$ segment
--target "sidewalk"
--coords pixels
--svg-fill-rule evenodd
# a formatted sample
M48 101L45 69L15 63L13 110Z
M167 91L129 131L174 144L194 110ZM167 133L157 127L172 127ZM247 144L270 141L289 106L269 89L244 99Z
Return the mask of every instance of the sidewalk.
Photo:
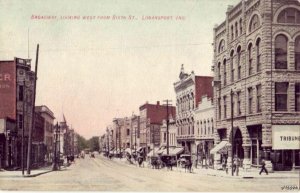
M31 170L30 175L29 173L28 175L26 170L24 171L24 175L22 175L22 171L21 170L13 171L3 170L3 168L0 172L0 178L8 178L12 177L10 178L21 177L34 177L51 172L52 172L52 166L46 166L48 167L44 167L37 169Z
M239 176L236 176L236 172L233 177L231 174L231 170L229 170L227 175L226 172L222 170L216 170L209 168L207 169L199 167L197 168L193 167L193 169L192 173L195 174L213 176L231 178L243 179L260 178L268 178L272 179L277 178L299 178L300 174L300 170L290 171L276 171L267 175L263 173L259 176L260 168L252 168L246 171L242 169L239 170ZM137 166L137 163L130 164L125 158L120 159L118 158L113 158L112 161L120 162L124 164L133 166ZM173 167L173 172L185 172L184 168L179 168ZM151 167L147 167L147 163L145 163L144 167L148 168L152 168ZM159 170L168 170L165 168L161 169Z
M216 170L209 168L210 169L200 168L193 168L193 172L199 174L205 174L211 176L225 177L236 178L242 178L246 179L253 178L299 178L300 174L300 172L299 170L291 171L276 171L267 175L264 173L263 173L260 175L259 176L260 168L252 168L246 171L242 169L239 170L239 174L237 177L235 172L233 177L230 169L226 175L226 172L222 170Z

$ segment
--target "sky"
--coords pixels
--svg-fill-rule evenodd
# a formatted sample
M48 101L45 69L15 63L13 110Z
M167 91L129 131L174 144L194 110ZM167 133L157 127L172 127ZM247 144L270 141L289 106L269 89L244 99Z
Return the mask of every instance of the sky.
M241 0L93 0L48 0L44 1L36 0L0 0L0 60L11 60L15 57L26 58L32 58L32 70L34 70L36 45L39 44L39 58L36 105L47 105L54 113L57 121L61 121L64 113L68 124L74 128L76 132L85 137L100 136L115 117L130 117L132 113L139 114L139 107L147 101L153 103L167 99L172 100L174 106L176 97L173 83L179 80L179 74L182 63L187 73L194 71L196 75L212 76L211 68L213 59L213 27L224 21L228 5L235 5ZM147 16L169 16L169 20L149 20ZM41 16L49 16L56 19L34 19ZM68 19L71 17L76 17L81 19ZM110 19L102 19L107 15ZM90 15L90 19L83 18Z

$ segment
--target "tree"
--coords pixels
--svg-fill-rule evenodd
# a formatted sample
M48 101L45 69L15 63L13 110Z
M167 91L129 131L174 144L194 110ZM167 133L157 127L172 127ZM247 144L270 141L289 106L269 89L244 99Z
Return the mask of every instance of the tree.
M80 152L85 149L89 147L88 142L84 137L78 134L77 135L78 142L78 146L79 152Z
M93 136L92 138L88 140L89 147L92 152L95 151L99 151L99 137L97 136Z

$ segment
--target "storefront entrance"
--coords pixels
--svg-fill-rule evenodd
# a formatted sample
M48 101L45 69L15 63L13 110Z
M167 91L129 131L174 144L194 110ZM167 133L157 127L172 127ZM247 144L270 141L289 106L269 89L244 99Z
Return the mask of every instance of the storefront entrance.
M242 136L241 132L239 128L237 128L234 135L234 142L233 155L238 157L239 159L243 160L244 158L244 150L242 144L243 144L242 140Z

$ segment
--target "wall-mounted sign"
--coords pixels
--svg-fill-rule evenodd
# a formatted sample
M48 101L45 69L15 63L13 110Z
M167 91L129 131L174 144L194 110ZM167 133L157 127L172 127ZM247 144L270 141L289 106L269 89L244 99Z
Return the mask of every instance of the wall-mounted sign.
M275 150L295 150L300 149L300 125L273 125L272 128L272 149Z

